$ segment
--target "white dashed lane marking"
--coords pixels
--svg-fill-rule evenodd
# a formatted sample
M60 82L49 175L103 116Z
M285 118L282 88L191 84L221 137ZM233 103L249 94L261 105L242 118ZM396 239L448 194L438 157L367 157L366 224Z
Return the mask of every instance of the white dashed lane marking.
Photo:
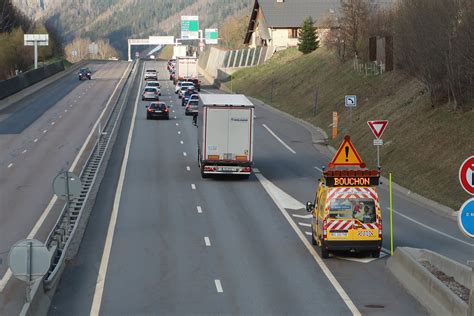
M27 152L27 150L26 149L22 151L22 155L23 154Z
M7 167L7 168L11 168L13 165L13 163L10 163Z
M200 213L202 213L202 209L201 206L197 206L196 209L197 207L197 212Z
M38 138L34 139L34 140L35 144L38 140Z
M43 133L46 133L47 131L48 130L43 130Z
M189 166L186 167L187 171L190 171L191 170Z
M216 289L218 293L223 293L223 289L221 283L219 279L216 279L215 282Z
M208 248L209 246L210 248L211 244L209 237L204 237L205 244Z

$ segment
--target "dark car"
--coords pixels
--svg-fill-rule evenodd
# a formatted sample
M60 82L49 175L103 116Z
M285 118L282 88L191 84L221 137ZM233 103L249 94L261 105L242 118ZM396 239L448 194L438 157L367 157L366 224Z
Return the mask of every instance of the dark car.
M174 70L170 72L170 78L169 76L170 80L174 81L175 77L175 71Z
M89 68L80 68L78 75L79 76L79 80L86 79L92 80L91 79L91 72Z
M187 102L185 110L185 115L197 115L198 111L198 107L199 101L196 99L191 99Z
M169 120L169 110L167 106L164 102L151 102L147 107L147 120L149 119L158 118L162 118L168 120Z
M189 88L183 93L182 100L182 106L185 106L192 95L196 94L196 92L194 88Z

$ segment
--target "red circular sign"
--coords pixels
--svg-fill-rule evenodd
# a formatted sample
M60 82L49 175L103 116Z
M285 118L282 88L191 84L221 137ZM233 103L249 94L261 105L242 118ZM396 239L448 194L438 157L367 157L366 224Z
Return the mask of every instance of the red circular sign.
M459 173L459 179L462 186L465 191L472 195L474 195L474 156L470 157L464 161L460 168Z

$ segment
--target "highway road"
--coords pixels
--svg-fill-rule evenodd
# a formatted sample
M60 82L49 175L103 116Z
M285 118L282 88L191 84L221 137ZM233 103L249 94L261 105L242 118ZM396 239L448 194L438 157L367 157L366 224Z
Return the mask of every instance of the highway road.
M268 108L257 104L255 126L255 166L258 171L247 180L232 178L201 179L197 165L196 130L174 93L163 63L147 61L146 66L159 68L163 95L162 100L174 106L170 121L149 121L145 119L145 104L136 95L144 85L141 77L134 83L120 131L78 257L67 266L57 293L50 308L50 315L72 314L76 315L167 314L311 314L344 315L348 314L423 315L427 312L406 292L385 267L387 254L378 259L339 254L323 262L310 244L310 218L303 208L306 201L313 199L320 168L328 162L330 157L314 149L310 132L300 125ZM431 249L463 263L474 255L473 244L459 232L455 222L434 213L427 206L396 191L394 198L394 242L396 246L410 246ZM384 213L384 247L389 248L387 193L382 187L380 192ZM208 86L203 88L202 93L223 93Z
M23 286L8 273L7 261L8 251L16 241L26 238L35 238L44 242L58 217L62 202L53 203L52 181L61 169L68 169L79 162L76 158L99 116L108 102L110 96L121 80L129 63L123 62L93 62L88 65L92 71L93 80L79 82L74 72L12 105L0 112L0 271L0 315L8 315L20 308L24 300L24 292L18 290Z

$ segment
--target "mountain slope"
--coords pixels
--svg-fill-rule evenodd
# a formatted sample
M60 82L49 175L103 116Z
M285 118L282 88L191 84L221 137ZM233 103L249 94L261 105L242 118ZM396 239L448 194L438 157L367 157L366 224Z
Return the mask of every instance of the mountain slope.
M113 46L118 49L124 57L128 38L148 37L150 35L172 35L179 36L180 16L185 15L198 15L200 19L200 28L213 27L218 27L220 22L229 16L249 8L251 1L247 0L84 0L80 1L74 0L13 0L14 4L29 17L38 20L43 20L48 24L54 26L68 42L76 36L89 37L94 40L98 38L108 39Z

